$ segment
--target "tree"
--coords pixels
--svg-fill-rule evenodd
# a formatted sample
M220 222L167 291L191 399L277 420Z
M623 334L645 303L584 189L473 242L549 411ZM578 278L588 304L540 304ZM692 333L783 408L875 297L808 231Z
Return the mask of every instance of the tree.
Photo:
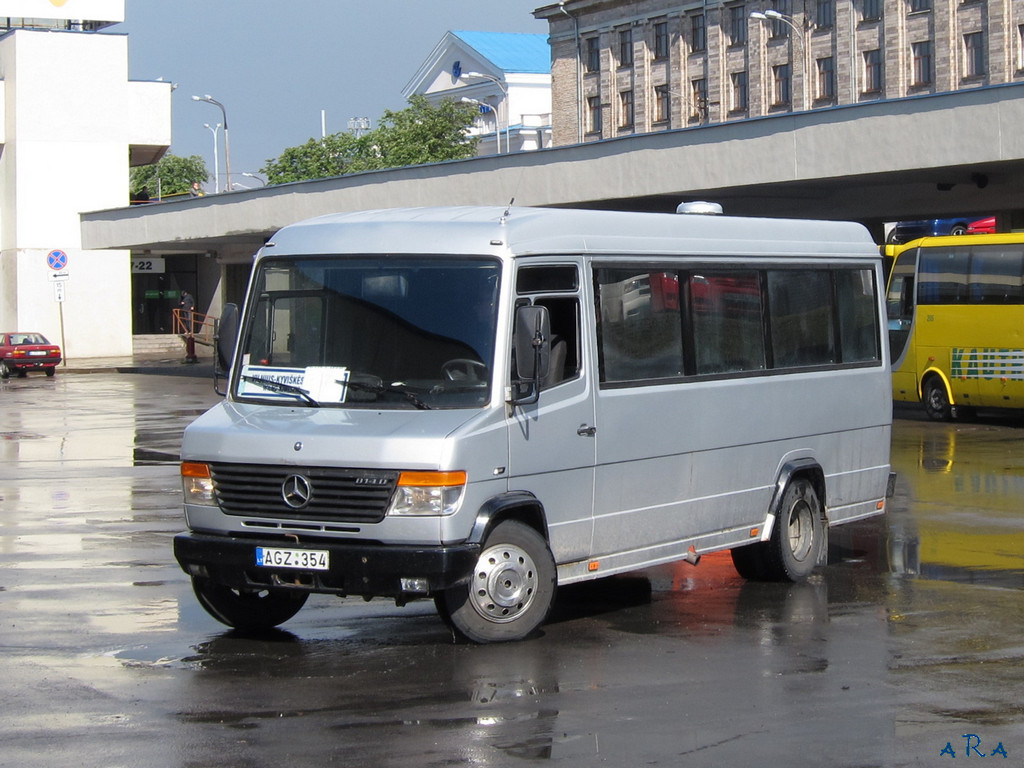
M149 198L156 199L158 195L163 198L189 193L194 182L203 183L210 178L203 159L196 154L186 158L166 153L161 160L155 164L133 167L130 172L130 196L133 201L140 201Z
M409 107L398 112L386 111L375 132L374 144L377 149L377 159L381 168L398 167L472 157L476 152L478 138L466 136L478 113L475 105L445 99L435 107L429 103L425 96L417 94L409 98Z
M466 158L475 156L478 139L467 134L477 115L476 106L447 99L433 107L423 94L410 97L407 109L385 112L376 129L358 137L345 133L339 133L320 139L311 139L303 145L286 149L277 160L268 160L262 169L270 184L329 177L351 173Z
M335 176L367 169L364 165L363 158L369 155L371 149L365 145L367 136L357 137L347 133L336 133L320 139L309 139L305 144L287 149L275 160L268 160L261 170L267 176L268 184L276 184Z

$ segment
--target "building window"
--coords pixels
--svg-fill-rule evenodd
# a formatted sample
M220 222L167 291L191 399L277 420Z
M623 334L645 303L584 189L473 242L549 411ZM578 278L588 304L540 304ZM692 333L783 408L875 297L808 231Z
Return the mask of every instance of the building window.
M731 87L731 96L730 109L735 112L746 111L748 104L748 87L747 72L733 72L730 77Z
M791 102L791 66L788 64L773 66L773 106L788 106Z
M602 110L600 97L595 96L587 98L588 120L588 132L600 134L603 129Z
M634 96L632 90L627 90L619 93L620 107L620 117L619 128L632 128L634 124Z
M831 100L835 98L835 78L834 59L831 57L826 57L817 60L817 98L820 100Z
M691 16L691 52L697 52L706 50L706 35L705 16L702 12Z
M708 106L708 99L707 80L703 78L696 79L691 82L691 97L692 109L691 116L702 121L707 118Z
M790 37L791 27L787 23L779 18L773 18L771 22L771 39L786 38ZM789 0L779 0L779 2L772 3L772 8L787 17L791 17Z
M654 120L659 123L664 123L669 121L670 117L670 94L668 85L659 85L654 88L655 115Z
M816 27L823 29L834 27L834 0L816 0Z
M964 75L967 77L979 77L985 75L986 71L983 33L977 32L964 35Z
M654 55L655 59L667 59L669 56L670 45L669 28L668 22L661 21L654 24Z
M929 11L932 7L932 0L908 0L909 6L910 13Z
M633 62L633 53L632 30L629 29L625 30L620 30L618 34L619 60L620 67L632 66Z
M875 21L881 19L882 0L863 0L861 16L861 21Z
M864 71L864 80L863 93L879 93L882 89L882 58L880 49L863 51Z
M931 40L912 44L912 57L913 69L912 84L915 86L921 86L930 85L933 80L933 48Z
M747 40L747 17L745 5L736 5L729 8L730 28L729 41L731 45L738 45L745 44Z
M598 37L589 37L584 42L585 49L584 58L584 62L585 71L589 73L600 72L600 42Z

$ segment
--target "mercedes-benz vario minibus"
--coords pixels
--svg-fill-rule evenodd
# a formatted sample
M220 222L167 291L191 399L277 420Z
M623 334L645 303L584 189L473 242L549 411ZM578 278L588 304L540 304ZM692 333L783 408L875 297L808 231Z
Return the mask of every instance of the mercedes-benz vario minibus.
M851 223L595 211L465 207L361 212L325 216L282 228L258 253L236 333L226 321L221 338L232 341L226 399L186 428L181 467L188 531L175 537L175 554L208 613L233 628L265 629L290 619L312 593L410 600L429 597L457 636L480 642L522 639L542 625L560 586L729 549L740 575L751 579L803 581L825 557L828 528L884 512L889 475L891 395L879 251L863 227Z

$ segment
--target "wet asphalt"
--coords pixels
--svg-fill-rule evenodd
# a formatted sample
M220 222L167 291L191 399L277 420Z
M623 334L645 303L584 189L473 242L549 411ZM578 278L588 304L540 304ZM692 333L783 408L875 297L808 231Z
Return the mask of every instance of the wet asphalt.
M562 590L553 616L536 637L513 645L456 645L428 601L408 605L317 596L277 633L251 638L226 630L202 611L171 554L170 537L183 527L176 455L183 426L217 400L207 366L152 359L89 361L64 367L52 380L40 375L0 382L0 681L0 766L175 767L612 765L617 766L916 766L977 764L982 755L1003 766L1024 764L1024 418L999 413L947 424L927 422L916 408L897 408L892 463L900 478L887 515L830 532L830 562L805 585L747 584L736 575L727 554Z

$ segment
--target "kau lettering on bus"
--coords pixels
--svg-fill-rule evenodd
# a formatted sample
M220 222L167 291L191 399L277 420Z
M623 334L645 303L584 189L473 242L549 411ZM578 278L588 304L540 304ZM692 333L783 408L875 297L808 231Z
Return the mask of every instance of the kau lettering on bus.
M1024 350L1016 349L982 348L955 348L951 348L950 377L956 379L984 379L989 380L998 378L1011 379L1024 379Z

